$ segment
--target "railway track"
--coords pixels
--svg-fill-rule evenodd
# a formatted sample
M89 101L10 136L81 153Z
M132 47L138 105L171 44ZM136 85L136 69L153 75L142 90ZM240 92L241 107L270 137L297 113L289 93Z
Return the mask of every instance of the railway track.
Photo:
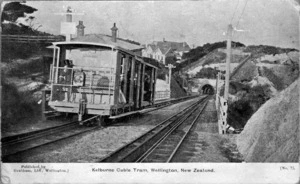
M159 163L167 162L165 163L171 162L175 156L179 151L179 149L184 142L187 136L191 131L197 121L197 120L202 113L206 106L208 101L208 99L206 99L203 103L199 104L198 108L194 108L190 113L189 111L189 117L183 121L178 122L175 126L170 129L166 134L162 136L160 140L158 141L149 149L137 160L134 162L161 162Z
M1 140L2 146L2 161L8 161L12 157L18 154L37 148L53 143L81 134L95 129L99 129L99 127L87 127L79 126L79 121L72 122L57 126L39 130L34 131L16 135L2 138ZM194 96L191 96L182 98L175 99L156 104L150 107L143 109L140 114L148 113L180 102L195 98ZM85 120L80 123L83 123L93 121L99 116L95 116ZM53 112L49 113L52 114Z
M97 126L92 127L80 126L78 121L71 122L61 125L40 130L30 132L12 136L6 137L1 139L2 145L2 160L5 161L9 160L9 158L14 156L14 155L34 149L62 140L93 130L100 128ZM95 116L80 122L82 123L86 123L94 121L99 117Z
M194 103L177 114L165 120L141 136L132 141L128 144L122 147L100 160L100 162L161 162L170 161L175 154L189 132L198 118L205 107L208 101L210 96L205 96ZM171 151L164 148L163 152L168 152L169 156L167 157L165 153L160 152L159 154L155 154L163 145L174 148ZM187 119L191 118L197 110L201 110L200 111L191 123ZM177 130L185 130L183 134L174 133Z

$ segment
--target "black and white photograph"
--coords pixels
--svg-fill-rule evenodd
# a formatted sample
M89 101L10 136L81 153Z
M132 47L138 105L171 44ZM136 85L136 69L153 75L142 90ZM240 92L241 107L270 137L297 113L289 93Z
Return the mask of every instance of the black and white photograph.
M299 16L300 0L214 0L180 1L42 1L19 0L15 1L2 1L1 6L1 172L1 182L6 184L15 183L251 183L299 183Z

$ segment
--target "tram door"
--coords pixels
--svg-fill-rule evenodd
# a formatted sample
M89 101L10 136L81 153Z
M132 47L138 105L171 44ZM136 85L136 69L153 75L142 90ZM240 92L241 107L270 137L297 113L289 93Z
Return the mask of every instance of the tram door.
M120 87L121 91L120 98L123 98L124 103L129 103L130 101L130 93L131 95L130 89L131 77L133 58L127 55L123 54L121 58L121 62L120 81Z
M152 100L151 101L152 91L153 82L152 84L153 79L152 72L152 67L147 66L145 67L144 82L144 101L149 102L149 104Z
M119 83L120 87L119 94L119 103L126 103L126 99L124 93L124 88L125 80L124 82L125 78L124 80L125 66L125 60L126 56L123 54L121 54L120 70L120 79Z
M135 108L139 108L138 104L139 96L140 96L139 92L139 88L140 84L139 86L138 84L140 80L140 73L141 63L136 60L135 62L134 71L133 77L134 75L133 82L134 82L133 85L133 98L134 106Z
M138 107L141 107L142 105L144 90L144 76L145 68L145 64L142 64L141 62L140 66L142 67L139 67L139 73L138 88L139 94L138 103Z
M131 74L132 70L131 72L132 62L132 57L130 57L125 60L127 61L126 68L126 84L125 88L126 86L125 92L126 90L125 95L127 103L130 101L130 88Z

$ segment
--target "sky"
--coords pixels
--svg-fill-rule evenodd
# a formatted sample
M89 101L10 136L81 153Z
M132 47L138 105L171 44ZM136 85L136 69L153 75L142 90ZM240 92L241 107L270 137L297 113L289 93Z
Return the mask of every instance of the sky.
M282 47L299 48L299 9L297 5L297 1L291 0L199 0L197 1L95 1L27 1L26 4L38 9L34 14L36 17L36 25L40 24L43 26L39 30L54 34L60 34L60 22L65 21L65 15L60 15L59 13L65 12L69 5L78 14L73 16L73 21L78 23L79 19L84 22L86 34L96 33L107 34L112 34L110 29L115 22L119 30L119 37L125 38L137 41L143 44L151 43L153 40L159 41L164 40L181 42L186 41L191 47L196 46L200 46L206 43L212 43L226 40L226 31L229 24L232 24L235 29L244 31L234 31L233 40L241 42L247 45L270 45Z

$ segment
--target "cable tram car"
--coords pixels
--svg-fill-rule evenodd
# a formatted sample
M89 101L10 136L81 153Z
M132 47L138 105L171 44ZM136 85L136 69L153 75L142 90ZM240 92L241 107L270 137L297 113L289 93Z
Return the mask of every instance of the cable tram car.
M154 62L146 62L138 53L143 48L139 45L133 44L117 38L114 30L112 36L94 34L81 36L67 42L57 42L53 43L54 54L53 55L53 62L50 73L51 93L49 104L52 108L59 112L72 113L78 114L78 121L82 120L83 115L100 115L101 118L108 117L115 117L119 115L138 110L154 103L155 93L155 88L158 65Z

